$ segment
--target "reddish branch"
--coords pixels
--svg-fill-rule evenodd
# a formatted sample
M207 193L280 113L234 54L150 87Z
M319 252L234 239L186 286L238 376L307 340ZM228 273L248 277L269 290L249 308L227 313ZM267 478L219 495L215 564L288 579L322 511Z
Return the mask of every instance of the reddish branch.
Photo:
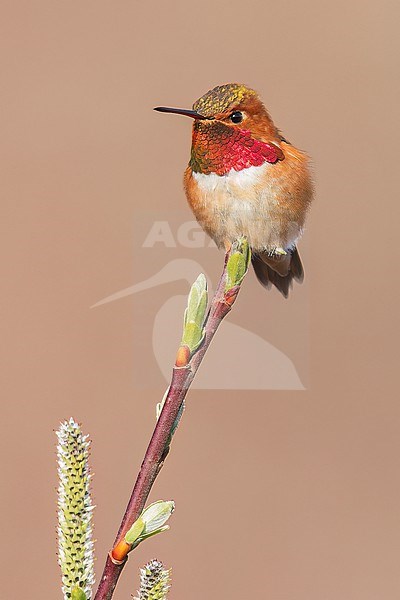
M196 350L186 366L180 367L174 366L171 382L166 399L149 444L114 544L113 550L109 553L94 600L111 600L120 575L126 563L128 549L119 556L118 551L125 546L124 539L126 533L141 514L154 482L168 453L175 422L188 390L218 327L225 317L230 311L240 289L240 284L225 293L225 285L227 273L227 262L234 249L231 249L225 256L224 269L217 288L211 303L205 326L205 337L201 346ZM122 559L117 561L116 556Z

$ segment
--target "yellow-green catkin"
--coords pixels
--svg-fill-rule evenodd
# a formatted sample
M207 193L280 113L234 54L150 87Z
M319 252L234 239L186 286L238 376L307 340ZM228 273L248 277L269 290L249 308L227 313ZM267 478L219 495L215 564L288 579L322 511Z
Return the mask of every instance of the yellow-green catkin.
M144 568L140 569L140 588L137 595L134 600L166 600L170 586L170 570L166 570L161 562L157 560L153 560L146 564Z
M92 517L93 507L90 491L90 485L91 475L88 462L90 441L87 435L83 435L80 426L72 419L61 424L57 432L58 442L57 450L59 483L58 492L58 560L62 574L62 589L65 600L70 600L73 592L76 598L77 589L84 594L87 600L91 599L94 580L94 546L92 530Z

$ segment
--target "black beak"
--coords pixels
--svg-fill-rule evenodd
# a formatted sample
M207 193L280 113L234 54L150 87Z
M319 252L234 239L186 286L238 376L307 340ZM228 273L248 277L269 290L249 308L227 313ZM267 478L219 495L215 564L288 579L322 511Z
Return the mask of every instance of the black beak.
M160 112L177 114L187 116L192 118L197 119L203 120L208 118L193 110L165 107L157 107L153 110Z

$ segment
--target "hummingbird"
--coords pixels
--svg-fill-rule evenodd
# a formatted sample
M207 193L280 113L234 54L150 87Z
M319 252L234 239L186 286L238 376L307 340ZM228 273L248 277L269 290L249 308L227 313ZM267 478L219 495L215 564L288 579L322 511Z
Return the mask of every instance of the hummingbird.
M188 202L198 222L219 247L228 251L235 240L241 236L246 236L252 252L252 262L256 276L264 287L269 288L273 285L287 298L294 279L301 283L305 274L296 244L303 231L307 213L313 197L313 187L308 156L288 141L274 124L267 110L256 91L242 84L230 83L215 87L198 99L190 109L155 107L156 111L184 115L193 118L191 154L189 164L184 173L184 187Z

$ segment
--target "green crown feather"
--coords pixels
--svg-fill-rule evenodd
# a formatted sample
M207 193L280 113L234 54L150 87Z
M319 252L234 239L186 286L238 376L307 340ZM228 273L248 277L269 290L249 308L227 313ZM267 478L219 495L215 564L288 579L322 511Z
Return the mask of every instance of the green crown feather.
M193 109L205 117L211 117L217 114L225 112L230 106L239 104L246 98L253 96L257 96L256 92L243 84L233 83L218 86L209 91L196 101L193 105Z

